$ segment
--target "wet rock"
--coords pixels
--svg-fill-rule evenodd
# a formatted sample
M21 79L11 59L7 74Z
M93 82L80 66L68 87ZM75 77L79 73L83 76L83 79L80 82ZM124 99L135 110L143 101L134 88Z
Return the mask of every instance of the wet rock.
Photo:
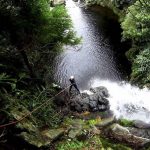
M101 86L100 87L92 88L90 88L90 91L94 93L99 93L99 95L101 95L103 97L109 97L109 95L108 91L105 87Z
M144 122L139 120L134 120L133 122L133 126L135 126L137 128L146 129L150 129L150 124Z
M55 96L54 100L53 100L55 104L59 106L64 106L67 102L68 104L69 98L68 92L65 91L61 93L57 96ZM59 92L63 89L59 90L56 91Z
M82 129L81 127L77 128L73 128L69 131L68 136L69 138L73 139L78 136L80 136Z
M97 107L97 101L90 101L89 104L89 106L92 110Z
M71 108L70 106L71 110L72 110L80 112L82 111L82 108L80 104L78 103L71 102L73 103L70 104Z
M69 128L68 137L72 139L74 139L76 137L80 136L82 133L83 128L85 124L84 121L83 121L79 119L73 119L75 120L70 120L69 123Z
M50 144L50 142L45 141L41 136L39 133L33 133L31 134L27 132L23 132L19 135L18 136L19 138L20 136L23 140L32 145L39 148L43 146L47 146L45 145Z
M113 116L111 116L107 118L101 120L101 122L99 122L94 126L101 127L105 127L111 124L115 121L115 117Z
M41 134L44 139L48 139L48 141L53 141L59 138L64 134L65 130L64 128L60 128L56 129L47 129L42 131Z
M108 110L109 108L109 101L105 98L109 96L107 89L104 87L98 87L97 88L93 88L89 89L91 90L93 94L89 95L86 93L81 93L81 95L77 95L70 99L70 103L71 109L79 112L86 111L94 112L95 111L101 111Z
M98 105L98 110L101 111L107 110L107 106L102 104L100 105Z
M118 141L126 143L132 146L137 149L138 148L145 146L145 145L150 143L150 139L137 136L132 134L129 130L129 129L118 124L115 124L111 125L106 131L105 129L105 134L110 138L118 140Z
M37 129L34 121L35 119L31 114L30 118L26 118L24 119L20 122L16 124L16 128L20 130L20 131L35 132L37 131ZM11 115L12 115L14 119L19 120L23 117L24 117L25 114L30 114L30 110L29 112L25 107L21 106L19 107L14 107L11 111Z
M56 129L48 129L41 131L37 128L35 123L35 119L31 114L30 117L28 117L17 123L15 127L15 130L18 131L16 135L19 138L23 141L26 141L28 144L39 148L39 147L43 147L48 145L53 141L62 136L65 131L66 130L62 128ZM24 116L26 114L30 114L30 113L25 107L21 106L17 107L14 107L11 111L12 116L17 120L18 120Z
M59 5L65 4L65 0L54 0L53 3L54 6Z
M96 101L102 98L96 93L94 94L89 96L90 101Z
M131 133L134 135L145 138L150 139L150 129L142 129L130 127L128 127L128 129L130 132Z
M61 129L56 129L48 130L48 129L41 132L40 133L37 129L37 132L30 133L26 132L23 132L19 135L18 136L20 137L28 143L35 146L36 147L40 148L41 147L47 146L53 141L57 139L62 136L65 131L63 128L59 128Z

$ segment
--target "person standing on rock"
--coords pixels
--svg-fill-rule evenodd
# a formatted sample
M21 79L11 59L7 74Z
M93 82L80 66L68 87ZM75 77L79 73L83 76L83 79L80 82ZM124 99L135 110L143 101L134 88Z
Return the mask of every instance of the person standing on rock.
M80 95L80 91L77 86L76 82L74 78L74 76L71 76L69 80L71 83L70 87L69 88L69 95L71 92L72 87L74 87L78 92Z

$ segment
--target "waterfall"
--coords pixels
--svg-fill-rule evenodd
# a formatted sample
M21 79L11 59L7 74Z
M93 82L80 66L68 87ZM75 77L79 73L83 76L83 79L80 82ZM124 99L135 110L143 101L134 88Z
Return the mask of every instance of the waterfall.
M92 87L103 86L107 88L109 92L110 95L108 99L109 99L110 103L110 108L114 113L117 118L126 118L132 120L140 120L145 122L150 123L150 90L146 89L148 88L141 89L128 83L126 82L114 82L107 80L106 80L95 79L91 81L91 85Z
M74 75L80 90L84 90L90 87L103 86L107 88L109 92L110 109L112 110L117 117L125 118L133 120L136 119L146 122L150 123L150 91L147 89L139 89L138 87L132 86L126 82L120 82L125 79L122 76L124 70L122 68L120 71L120 62L118 61L114 52L118 49L120 50L119 43L120 45L120 37L116 36L118 26L114 25L113 24L112 20L106 19L104 15L101 13L94 12L94 11L78 7L77 3L72 2L71 0L66 0L66 7L70 16L72 20L74 29L79 37L82 36L82 42L78 51L76 51L76 46L71 46L65 47L63 52L57 57L55 67L55 73L54 78L63 88L69 84L69 80L68 80L71 75ZM116 42L116 46L111 40L115 38ZM112 28L107 28L110 26L110 22Z

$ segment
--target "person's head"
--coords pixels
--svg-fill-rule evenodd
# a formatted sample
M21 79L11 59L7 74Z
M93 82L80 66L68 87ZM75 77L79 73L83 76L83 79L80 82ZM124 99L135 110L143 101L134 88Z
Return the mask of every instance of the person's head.
M70 76L70 79L74 79L74 76Z

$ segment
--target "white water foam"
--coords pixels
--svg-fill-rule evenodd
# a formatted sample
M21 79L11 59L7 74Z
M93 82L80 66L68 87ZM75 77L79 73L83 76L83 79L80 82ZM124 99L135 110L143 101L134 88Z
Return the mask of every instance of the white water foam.
M96 80L93 80L91 86L94 87L103 86L107 88L109 92L110 95L108 99L109 99L110 103L110 109L113 111L117 118L124 118L132 120L141 120L145 122L150 123L150 90L146 89L148 88L140 89L138 87L132 86L128 83L122 82L118 83L106 80L107 81L102 81L98 79L94 79Z

